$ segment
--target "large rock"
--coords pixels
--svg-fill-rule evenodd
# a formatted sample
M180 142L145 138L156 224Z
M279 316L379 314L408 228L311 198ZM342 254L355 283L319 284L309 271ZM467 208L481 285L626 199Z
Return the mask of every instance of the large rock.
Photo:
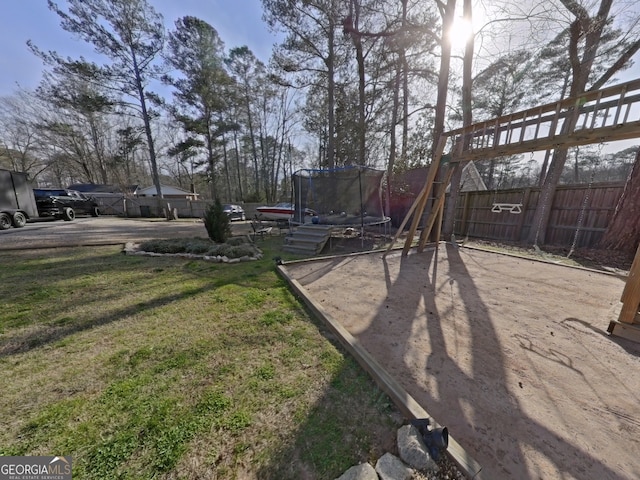
M379 476L380 480L410 480L413 476L413 470L392 454L386 453L377 461L375 469Z
M423 442L417 429L412 425L405 425L398 430L397 435L397 442L400 458L407 464L415 469L434 472L438 471L439 467L429 454L427 449Z
M364 463L359 465L351 467L342 475L335 480L378 480L378 476L374 468L368 463Z

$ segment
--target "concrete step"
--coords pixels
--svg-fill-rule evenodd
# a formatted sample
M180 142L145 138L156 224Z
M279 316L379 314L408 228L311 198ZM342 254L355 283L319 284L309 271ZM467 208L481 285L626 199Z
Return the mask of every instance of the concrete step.
M288 245L284 245L281 250L291 253L306 255L313 255L317 254L316 251L316 246L312 246Z
M293 253L308 254L319 254L322 250L330 237L332 228L327 226L307 225L300 225L293 232L285 237L283 250Z
M322 236L294 235L287 235L284 240L285 244L312 243L318 243L328 238L329 237Z
M322 226L306 225L302 225L295 228L293 232L294 235L301 235L322 237L331 235L332 227Z

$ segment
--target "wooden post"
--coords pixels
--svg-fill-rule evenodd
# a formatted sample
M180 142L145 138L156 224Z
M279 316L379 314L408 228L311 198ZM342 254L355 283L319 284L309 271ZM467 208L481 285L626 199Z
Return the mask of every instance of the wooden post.
M444 202L446 194L446 188L450 181L453 174L454 168L450 167L449 168L445 176L444 182L440 186L429 216L427 221L421 233L419 240L418 252L422 252L433 229L434 224L437 225L437 231L436 244L439 240L442 217L444 209ZM436 224L438 220L440 224Z
M429 172L429 176L427 180L426 188L424 189L423 194L417 201L417 205L403 249L402 256L407 256L409 250L411 246L413 238L415 235L421 217L424 211L428 197L432 190L433 184L433 179L431 175L432 170L435 172L437 168L436 162L432 162Z
M621 297L621 301L623 304L618 320L620 322L630 324L634 323L634 320L640 306L640 245L639 245L624 289Z
M419 203L413 218L413 220L404 245L402 255L405 256L407 255L414 237L421 217L423 213L428 198L433 189L433 184L439 168L447 137L441 136L438 145L437 150L430 166L427 179L425 183L424 194Z
M403 250L403 256L406 256L411 244L417 225L426 205L426 201L431 191L435 177L446 142L447 137L441 136L439 140L434 159L429 169L428 175L424 185L420 193L405 216L395 235L387 249L384 253L383 257L391 250L402 232L412 214L414 214L414 218Z
M442 196L443 200L438 211L438 213L436 221L436 236L435 234L436 249L438 248L440 240L441 235L443 218L444 212L444 195ZM442 188L446 189L446 187Z
M612 320L609 325L607 332L612 335L618 336L636 342L640 343L640 321L638 321L638 311L640 307L640 245L637 251L624 289L621 298L622 306L617 320Z

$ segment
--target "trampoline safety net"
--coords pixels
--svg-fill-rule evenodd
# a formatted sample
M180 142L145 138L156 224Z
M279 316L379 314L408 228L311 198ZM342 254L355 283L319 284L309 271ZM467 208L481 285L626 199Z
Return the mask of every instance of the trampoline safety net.
M293 202L295 206L294 223L314 223L324 225L335 225L356 226L386 223L390 219L384 215L382 203L382 184L385 171L364 167L355 166L332 169L305 169L299 170L293 174Z

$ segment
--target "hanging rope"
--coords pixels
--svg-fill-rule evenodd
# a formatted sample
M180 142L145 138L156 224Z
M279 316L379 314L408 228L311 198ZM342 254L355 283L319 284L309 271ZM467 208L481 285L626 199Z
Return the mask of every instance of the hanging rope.
M579 214L577 225L572 244L568 254L566 255L569 259L574 252L576 247L579 234L582 229L583 224L587 205L588 204L595 176L596 171L601 159L601 153L603 148L603 144L601 141L598 151L597 155L590 177L588 185L587 190L583 199L581 210Z

